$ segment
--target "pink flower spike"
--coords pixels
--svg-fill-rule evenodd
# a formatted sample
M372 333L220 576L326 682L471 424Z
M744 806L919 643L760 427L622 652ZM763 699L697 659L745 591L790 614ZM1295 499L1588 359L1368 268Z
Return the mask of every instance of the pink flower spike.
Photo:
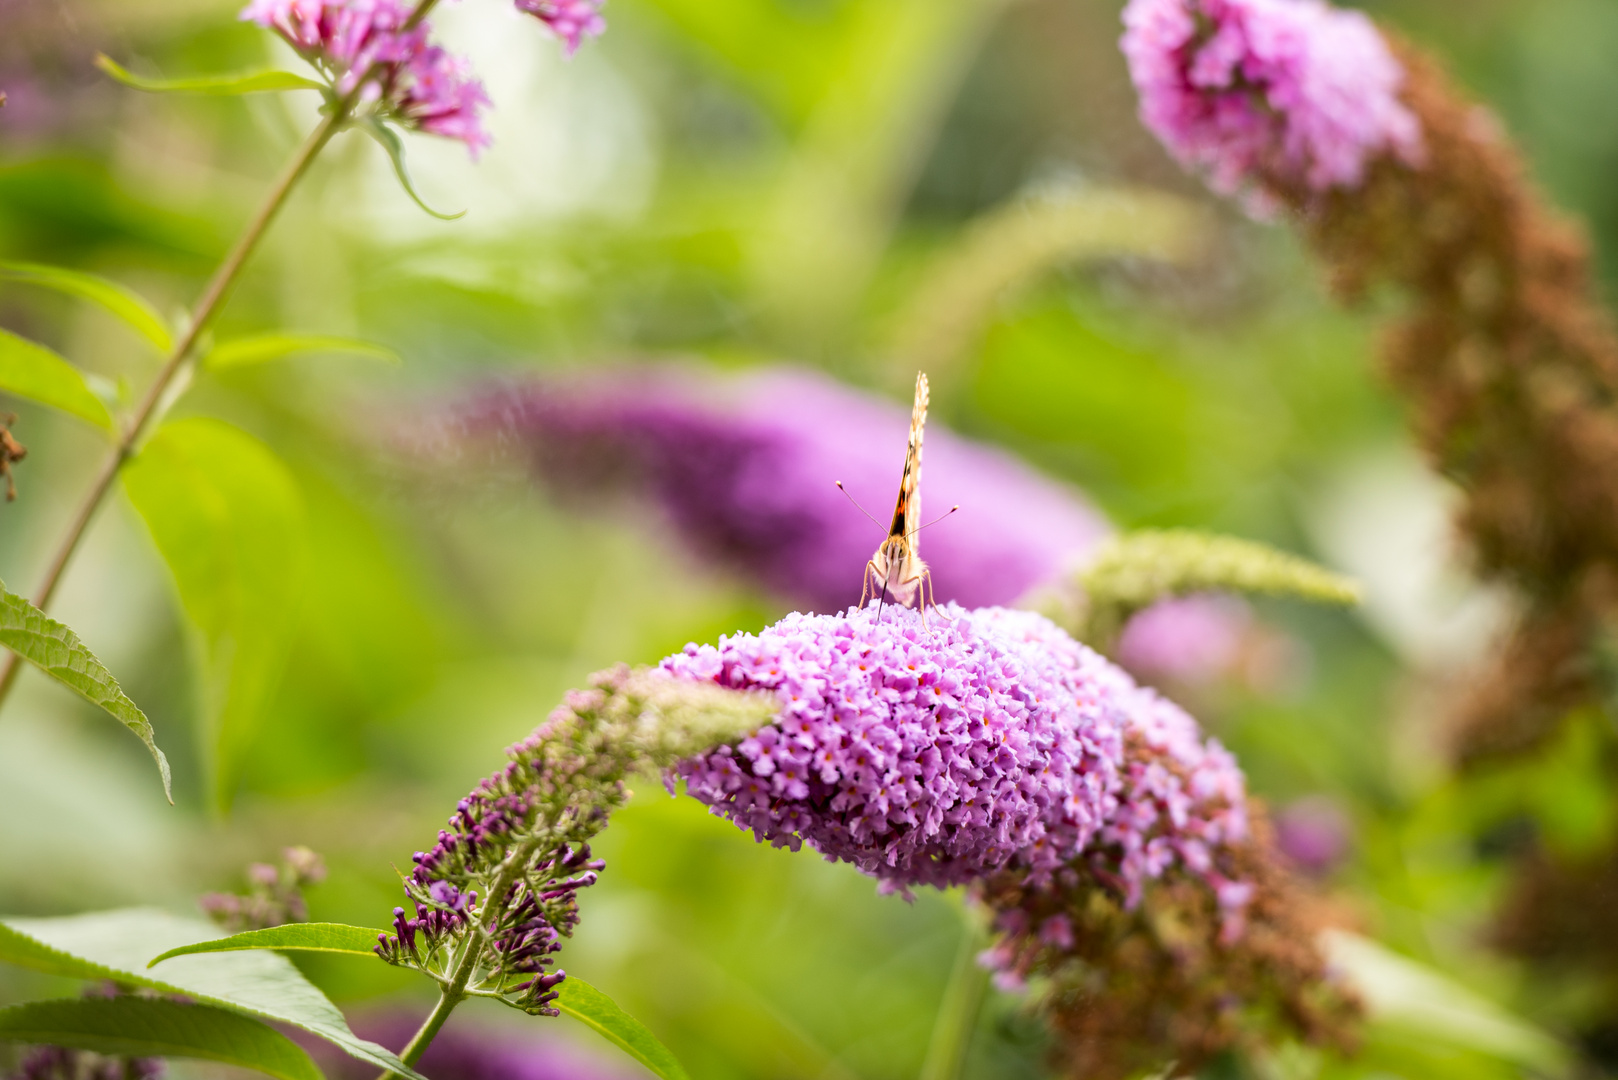
M604 32L607 23L599 11L603 0L515 0L516 7L521 11L534 15L562 40L567 55L571 56L587 36L598 36Z

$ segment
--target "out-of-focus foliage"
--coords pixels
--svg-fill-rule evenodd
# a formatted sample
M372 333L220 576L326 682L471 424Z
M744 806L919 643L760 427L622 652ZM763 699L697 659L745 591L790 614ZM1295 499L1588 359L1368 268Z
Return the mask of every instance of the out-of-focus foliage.
M174 765L177 811L164 807L140 744L31 671L0 718L0 911L58 914L135 901L181 909L287 843L314 846L333 870L309 898L316 920L384 924L411 852L428 847L457 800L587 672L773 621L779 603L686 557L647 507L584 516L508 479L401 471L377 447L413 438L419 416L472 380L620 360L806 363L901 399L925 356L936 418L1081 486L1125 527L1216 529L1301 552L1364 582L1358 612L1260 604L1280 643L1247 677L1189 702L1273 803L1326 794L1354 823L1350 857L1320 885L1363 932L1559 1035L1582 1034L1599 1067L1618 1064L1611 1035L1589 1027L1603 986L1530 984L1484 940L1506 853L1532 834L1571 854L1600 844L1618 811L1595 763L1618 750L1611 726L1595 716L1537 757L1461 781L1448 775L1433 722L1448 682L1499 623L1497 604L1468 588L1442 518L1450 495L1424 473L1370 364L1376 312L1336 311L1285 230L1232 219L1166 160L1135 122L1112 0L613 0L610 32L565 63L536 35L504 33L505 5L467 0L438 19L490 83L496 144L476 167L458 146L412 141L410 167L428 205L469 211L456 223L429 219L398 191L386 156L356 132L339 138L289 207L216 330L215 359L92 529L54 609L145 709ZM158 313L133 327L97 303L0 270L0 323L77 366L54 412L3 394L10 378L56 378L54 363L0 351L0 402L30 454L16 466L20 500L0 506L0 578L27 593L105 449L98 419L151 380L168 311L191 301L275 169L315 119L313 95L176 98L132 93L93 68L96 51L171 79L291 64L217 0L17 0L0 11L0 260L67 265L139 289ZM876 1079L917 1075L965 925L955 896L883 897L850 869L767 848L648 783L596 845L607 864L564 965L648 1024L695 1076ZM1607 114L1618 95L1618 15L1601 0L1412 0L1367 6L1449 60L1529 149L1546 187L1593 223L1610 283L1618 266L1618 131ZM1524 1063L1484 1041L1449 1043L1378 1025L1360 1060L1323 1066L1300 1051L1217 1075L1514 1078ZM970 1050L970 1077L1041 1077L1044 1036L1015 996L992 991ZM298 966L344 1006L420 989L383 964L308 955ZM3 968L0 1005L41 995L48 977ZM518 1019L589 1039L573 1022Z

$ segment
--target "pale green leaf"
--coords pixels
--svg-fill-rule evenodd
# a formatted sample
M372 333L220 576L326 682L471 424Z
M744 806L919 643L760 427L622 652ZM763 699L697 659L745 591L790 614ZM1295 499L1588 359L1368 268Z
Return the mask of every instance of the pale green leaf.
M1106 544L1074 578L1078 593L1061 619L1078 639L1106 651L1129 616L1161 600L1202 592L1228 592L1295 597L1319 603L1349 605L1359 602L1361 591L1355 582L1301 558L1252 541L1188 530L1146 530L1118 536Z
M261 442L222 421L190 417L164 426L122 473L125 487L171 570L200 652L205 757L212 767L213 796L220 809L227 809L245 753L250 749L270 697L280 681L295 629L306 556L306 526L298 485L286 466Z
M52 350L0 329L0 391L48 405L110 431L113 427L113 420L104 403L90 391L79 371Z
M322 1074L307 1053L290 1039L256 1019L219 1008L170 1000L127 996L32 1002L0 1010L0 1039L60 1046L116 1057L182 1057L208 1060L258 1071L283 1080L321 1080Z
M167 353L172 347L171 337L163 319L145 299L125 286L98 276L54 266L33 263L0 261L0 280L8 280L50 289L98 304L128 325L162 352Z
M325 1039L361 1061L420 1080L420 1076L383 1047L354 1036L339 1010L285 958L272 952L254 951L180 957L167 962L155 973L145 967L153 953L216 938L219 929L210 923L150 909L131 909L59 918L0 918L0 960L49 974L145 987L264 1019L290 1024Z
M563 1012L590 1027L664 1080L689 1080L688 1074L669 1050L637 1020L624 1011L608 996L589 984L571 975L557 987L559 997L553 1004Z
M273 70L215 75L168 80L136 76L102 53L95 58L96 66L120 83L140 91L160 93L186 93L219 96L230 96L262 92L306 89L325 90L324 84L306 77L283 71Z
M350 954L376 958L375 947L383 931L337 923L295 923L248 931L215 940L200 942L171 949L149 961L148 968L178 956L205 953L253 950L305 951Z
M0 584L0 643L103 710L122 723L143 741L158 766L166 795L172 804L170 768L165 756L155 743L154 731L147 717L124 693L112 675L70 628L54 620L25 599L9 592Z
M1567 1047L1546 1032L1430 968L1388 950L1374 941L1344 931L1330 931L1321 939L1330 962L1360 992L1372 1023L1396 1028L1426 1040L1473 1050L1551 1075L1566 1074L1573 1058Z
M441 220L455 220L464 216L466 212L445 213L437 211L426 204L416 191L407 169L402 141L394 130L379 120L372 118L362 122L361 126L386 152L394 169L398 181L411 200L426 213Z
M275 333L227 340L219 343L205 356L204 365L214 369L243 366L273 361L298 352L346 353L394 363L401 362L398 354L384 346L358 339L335 336L284 334Z

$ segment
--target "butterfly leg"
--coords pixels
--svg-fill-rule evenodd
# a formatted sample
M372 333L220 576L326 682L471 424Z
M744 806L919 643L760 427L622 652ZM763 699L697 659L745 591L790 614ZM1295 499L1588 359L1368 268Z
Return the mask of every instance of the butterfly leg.
M883 581L883 575L874 560L868 560L862 578L862 594L860 602L861 610L866 606L868 596L876 599L877 590L870 588L871 584Z
M942 615L936 600L936 590L932 573L930 568L923 573L923 583L927 588L931 607L938 613L940 618L947 622L953 623L955 619Z

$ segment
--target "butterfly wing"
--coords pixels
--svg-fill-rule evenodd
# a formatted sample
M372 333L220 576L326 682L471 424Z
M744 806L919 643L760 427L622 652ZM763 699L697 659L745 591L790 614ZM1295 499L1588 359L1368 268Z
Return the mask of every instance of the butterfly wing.
M919 488L921 474L924 428L929 401L929 386L925 374L918 372L909 438L903 475L891 533L903 536L911 553L916 555L918 548L921 507Z

